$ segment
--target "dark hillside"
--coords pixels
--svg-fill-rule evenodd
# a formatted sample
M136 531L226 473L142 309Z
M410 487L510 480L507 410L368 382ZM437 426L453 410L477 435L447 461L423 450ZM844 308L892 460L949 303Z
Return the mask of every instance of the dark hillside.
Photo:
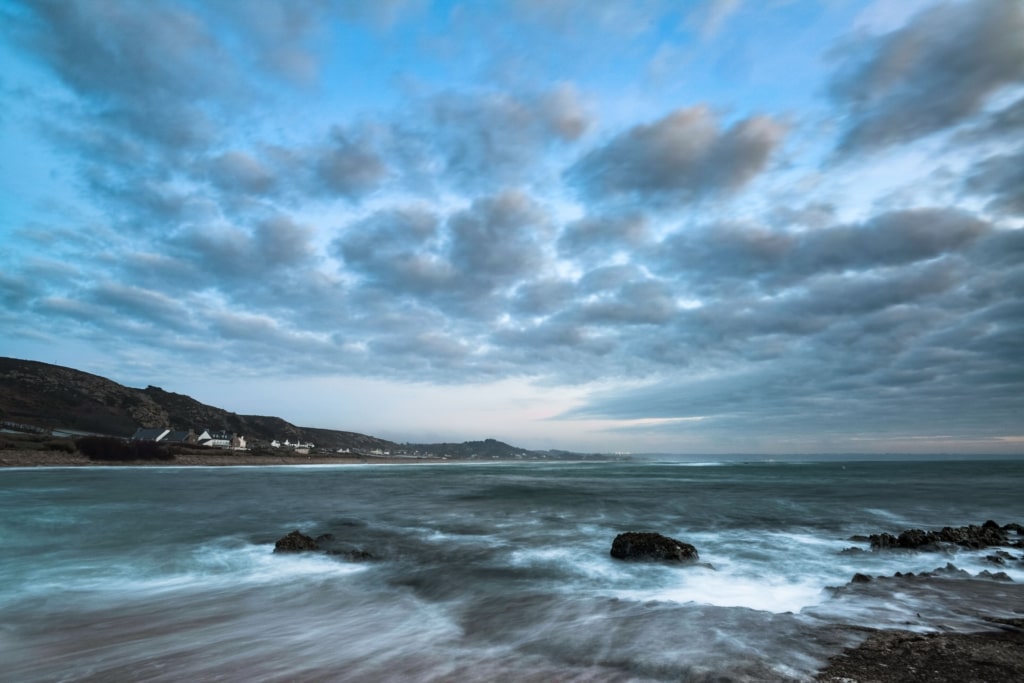
M201 431L207 429L244 435L251 443L268 442L272 439L311 442L322 448L395 449L395 443L358 433L298 427L278 417L242 415L204 404L186 395L170 392L151 386L143 390L125 387L108 379L69 368L39 362L0 357L0 421L44 429L68 429L124 437L130 436L138 427Z

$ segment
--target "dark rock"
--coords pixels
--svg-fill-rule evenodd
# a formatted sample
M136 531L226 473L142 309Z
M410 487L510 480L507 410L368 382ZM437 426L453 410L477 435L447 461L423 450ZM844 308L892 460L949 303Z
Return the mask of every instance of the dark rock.
M862 548L854 547L849 547L840 551L840 554L843 555L860 554L866 552Z
M1005 528L1012 526L1002 527L990 519L981 526L973 525L958 527L945 527L939 531L927 531L920 529L909 529L902 532L897 536L887 533L874 534L869 537L872 550L900 549L934 551L953 545L974 549L981 549L993 546L1002 546L1010 544Z
M624 560L687 563L693 562L699 559L698 551L694 546L656 533L648 532L626 532L616 536L611 547L610 555L614 558Z
M1002 529L1005 532L1015 531L1017 535L1024 535L1024 525L1017 523L1011 523L1003 526Z
M923 530L919 529L911 529L903 531L899 535L897 541L898 546L902 548L915 549L928 544L931 542L929 534Z
M990 563L1002 566L1006 564L1006 559L997 554L985 556L985 560Z
M357 562L372 561L378 559L371 553L361 549L350 549L348 550L330 550L327 554L334 556L340 557L353 562Z
M828 666L816 675L815 680L824 683L859 681L879 683L944 683L1022 681L1024 675L1024 619L991 620L999 630L962 634L954 633L920 634L903 631L876 631L858 646L830 659Z
M872 579L871 577L861 573L857 573L852 577L851 583L869 583Z
M1002 571L994 573L992 573L987 570L983 570L976 576L979 578L984 578L998 581L1011 582L1014 580L1009 575Z
M320 547L315 539L302 533L298 530L294 530L276 542L274 552L277 553L293 553L302 552L319 551Z
M888 533L882 533L878 534L872 534L869 538L871 548L877 550L884 550L899 547L898 540L896 537Z

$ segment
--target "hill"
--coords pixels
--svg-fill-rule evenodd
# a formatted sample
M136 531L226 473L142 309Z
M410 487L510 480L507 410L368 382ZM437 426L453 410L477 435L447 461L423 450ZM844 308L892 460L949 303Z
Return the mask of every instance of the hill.
M169 392L155 386L139 389L126 387L103 377L61 366L32 361L0 357L0 421L47 430L60 429L127 437L140 427L200 431L206 429L244 435L250 443L268 442L275 439L308 442L329 449L394 450L397 444L360 433L296 426L278 417L238 414L202 403L186 395Z

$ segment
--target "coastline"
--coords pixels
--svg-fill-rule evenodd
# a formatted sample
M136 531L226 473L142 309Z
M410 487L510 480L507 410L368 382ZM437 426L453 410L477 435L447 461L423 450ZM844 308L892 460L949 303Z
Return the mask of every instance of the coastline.
M193 466L217 466L221 467L244 466L321 465L404 464L448 463L453 461L440 458L409 458L389 456L351 455L258 455L233 451L212 452L208 454L189 453L176 455L173 460L153 460L107 461L92 460L81 454L56 451L22 450L2 450L0 454L0 468L119 466L139 467L144 466L164 467Z

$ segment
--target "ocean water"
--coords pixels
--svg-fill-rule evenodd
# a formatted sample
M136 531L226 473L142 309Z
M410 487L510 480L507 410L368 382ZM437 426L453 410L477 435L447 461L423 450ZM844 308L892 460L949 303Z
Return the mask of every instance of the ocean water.
M895 627L923 631L981 629L984 617L1024 614L1024 564L993 565L984 559L992 550L945 553L845 553L853 535L984 522L1024 522L1024 461L854 462L820 463L539 463L233 468L112 468L0 469L0 679L18 681L808 681L829 656L865 637L860 627ZM615 534L627 530L656 531L696 545L705 566L676 567L618 562L607 554ZM323 555L274 555L274 540L297 528L311 535L331 533L340 545L371 552L377 559L360 563ZM1013 580L882 581L846 586L855 572L876 576L931 570L951 562L971 573L1004 570Z

